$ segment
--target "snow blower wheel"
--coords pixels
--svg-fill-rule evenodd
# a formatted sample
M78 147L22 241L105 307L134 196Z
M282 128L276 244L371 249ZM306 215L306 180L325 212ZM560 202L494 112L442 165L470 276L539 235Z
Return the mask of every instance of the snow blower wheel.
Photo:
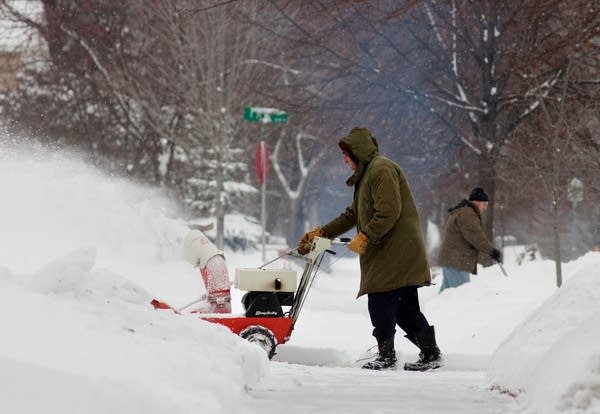
M247 340L252 343L259 345L266 352L269 359L270 359L275 355L276 343L273 333L269 330L263 327L259 326L250 326L245 329L239 333L239 336Z

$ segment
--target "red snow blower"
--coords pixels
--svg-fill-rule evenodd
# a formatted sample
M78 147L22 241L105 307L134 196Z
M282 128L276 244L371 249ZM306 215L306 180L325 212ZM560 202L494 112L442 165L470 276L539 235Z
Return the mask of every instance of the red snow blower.
M169 309L177 313L182 313L183 309L202 301L208 301L210 314L197 309L189 313L198 314L200 319L226 326L234 333L263 348L270 359L275 355L276 347L288 341L324 256L327 253L336 254L329 248L333 245L348 245L349 239L329 239L318 237L314 239L309 253L301 256L295 248L257 268L236 268L234 286L245 293L242 299L244 314L231 314L229 280L224 260L223 252L218 250L200 230L191 230L184 242L184 256L188 262L199 267L207 290L207 296L178 309L156 299L150 301L155 309ZM265 269L266 266L286 256L297 258L305 263L304 270L298 283L296 271L281 269Z

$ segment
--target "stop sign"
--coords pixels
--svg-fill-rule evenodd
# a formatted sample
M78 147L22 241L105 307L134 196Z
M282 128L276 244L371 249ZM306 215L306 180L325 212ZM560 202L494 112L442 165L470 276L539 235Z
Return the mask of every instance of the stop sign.
M262 140L256 151L255 158L255 164L258 181L261 185L269 174L269 153L265 143Z

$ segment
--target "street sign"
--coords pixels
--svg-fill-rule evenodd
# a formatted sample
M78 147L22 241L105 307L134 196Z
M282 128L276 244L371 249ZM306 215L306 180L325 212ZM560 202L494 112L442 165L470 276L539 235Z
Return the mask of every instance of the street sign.
M277 109L273 108L259 107L244 107L244 120L250 122L273 123L286 123L288 118L288 114L284 111Z
M269 166L270 168L269 159L269 152L265 144L262 140L257 149L255 156L255 164L258 182L262 185L262 184L269 174Z

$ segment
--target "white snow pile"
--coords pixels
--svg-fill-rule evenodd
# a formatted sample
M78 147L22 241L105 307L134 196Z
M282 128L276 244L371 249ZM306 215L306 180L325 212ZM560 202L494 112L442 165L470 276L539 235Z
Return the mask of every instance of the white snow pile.
M584 265L572 277L529 317L519 324L494 353L489 368L488 377L494 388L513 394L523 393L525 404L532 413L574 412L600 413L600 291L598 287L599 270L598 253L589 253L577 262Z
M245 389L267 374L268 362L264 351L232 334L224 327L202 321L195 317L154 310L150 304L154 292L172 299L185 292L193 297L200 284L198 272L182 261L180 241L186 230L184 223L170 216L171 206L166 196L157 191L104 175L68 154L28 148L18 149L0 142L0 187L3 191L0 206L0 322L3 331L0 346L0 399L3 413L96 413L119 412L144 413L209 412L239 412L242 408L240 401Z

